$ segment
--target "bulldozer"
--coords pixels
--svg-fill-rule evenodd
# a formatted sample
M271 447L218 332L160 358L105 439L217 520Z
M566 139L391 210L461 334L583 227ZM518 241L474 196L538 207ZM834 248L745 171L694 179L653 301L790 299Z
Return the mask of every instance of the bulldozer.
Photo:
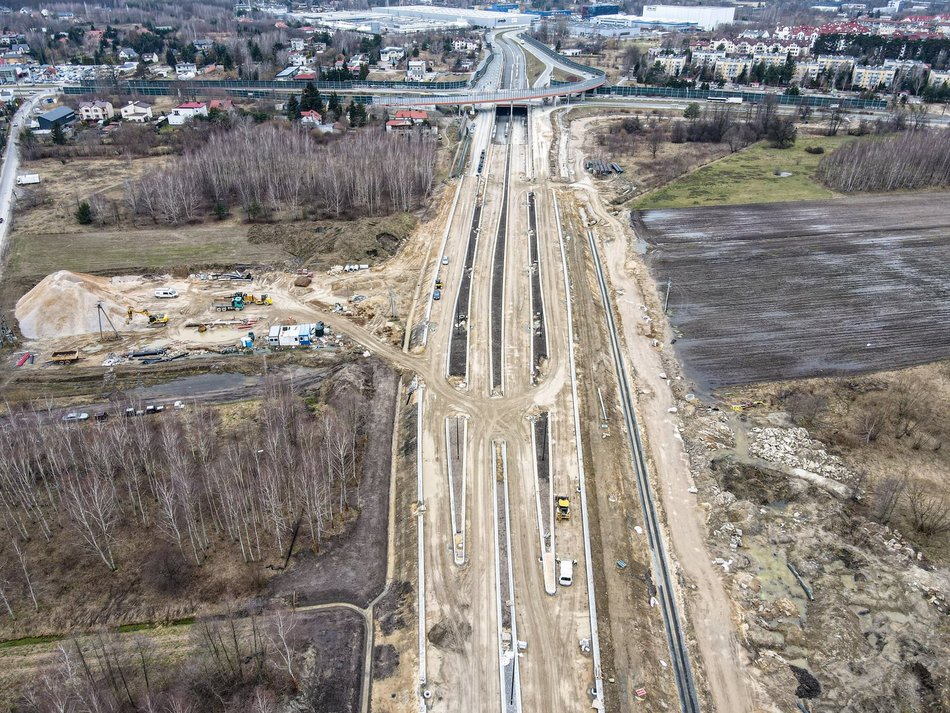
M559 495L555 497L556 520L560 521L565 520L570 520L571 515L570 512L570 501L568 497Z
M127 310L127 323L131 323L135 314L140 314L147 317L149 326L156 327L166 326L169 320L168 316L162 313L153 314L147 310L137 309L130 307Z

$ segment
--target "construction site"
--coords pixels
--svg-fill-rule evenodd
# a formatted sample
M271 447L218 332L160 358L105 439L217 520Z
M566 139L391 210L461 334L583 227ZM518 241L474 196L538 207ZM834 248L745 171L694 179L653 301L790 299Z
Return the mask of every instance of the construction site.
M608 182L637 180L584 143L589 131L620 116L607 109L508 106L460 117L468 142L416 227L390 258L317 271L239 264L219 272L110 276L61 271L46 276L17 298L13 314L21 340L9 356L4 383L55 396L56 415L112 392L111 374L146 376L154 401L186 398L180 413L120 421L116 434L148 422L161 443L215 441L215 449L190 448L190 470L166 454L168 470L222 473L197 499L233 481L263 484L252 508L275 534L272 553L246 567L215 554L208 569L193 568L195 597L162 595L163 619L184 630L213 609L214 594L240 599L241 626L253 627L258 605L302 612L309 626L308 681L330 682L316 710L367 711L721 711L931 711L948 709L949 522L932 515L946 501L948 369L939 260L948 236L945 211L924 215L935 195L817 204L639 212L629 210ZM121 596L110 590L81 611L87 631L105 620L109 631L160 619L158 606L121 617ZM53 659L57 639L28 641L35 632L19 619L8 631L21 678ZM66 440L105 426L45 416L29 422L56 427ZM776 287L795 255L820 286L795 276ZM917 206L917 220L887 222L894 205ZM40 634L65 638L68 619L63 612ZM198 408L211 404L216 431L202 431ZM87 376L82 393L55 393L77 375ZM263 549L239 531L227 546ZM332 492L337 511L309 507ZM328 489L310 492L311 475L327 476ZM199 573L212 571L220 588L203 587ZM303 474L274 497L284 473ZM19 583L17 607L29 610L25 584ZM300 533L312 546L295 551Z

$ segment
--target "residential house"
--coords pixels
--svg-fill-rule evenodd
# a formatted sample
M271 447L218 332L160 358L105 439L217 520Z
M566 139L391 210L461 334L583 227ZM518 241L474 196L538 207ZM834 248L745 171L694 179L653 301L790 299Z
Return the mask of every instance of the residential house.
M308 61L307 57L304 53L300 52L291 52L288 57L288 64L293 67L299 67L307 65Z
M63 128L67 127L76 121L76 115L73 109L63 106L51 110L42 114L37 117L38 124L40 130L51 130L56 126Z
M300 124L306 126L317 126L322 124L322 117L320 113L314 110L309 110L307 111L300 112Z
M195 48L199 51L203 51L208 50L212 48L214 43L213 40L204 38L205 39L197 39L192 42Z
M363 65L369 65L369 57L364 54L356 54L346 64L346 68L352 75L357 76L361 73Z
M291 38L289 41L289 46L290 50L296 52L301 52L305 50L306 40L302 38Z
M177 63L175 69L177 78L182 80L187 79L194 79L197 75L197 66L193 63Z
M120 49L118 53L118 58L123 61L130 61L137 60L140 54L130 47Z
M406 78L407 81L414 81L421 82L425 80L426 72L426 62L423 60L410 60L407 65Z
M79 116L82 121L103 121L114 117L114 108L110 101L93 101L91 102L83 102L79 104Z
M206 104L202 102L186 102L175 107L167 117L169 125L176 126L184 125L187 122L192 120L197 116L208 117L208 108Z
M457 52L461 52L478 51L480 48L480 43L476 40L472 40L464 38L455 38L452 43L453 50Z
M405 57L406 53L404 48L393 46L391 47L386 47L380 50L380 63L384 64L395 65Z
M400 120L408 120L415 124L420 124L424 122L429 118L425 111L403 109L405 110L397 110L395 114L395 119Z
M398 132L411 131L414 125L411 119L394 119L386 122L386 132Z
M141 56L141 61L152 64L158 63L161 59L157 53L153 52L147 52Z
M142 102L137 102L129 101L128 104L120 109L120 115L123 120L136 123L143 123L152 119L152 113L151 106Z
M22 56L29 55L31 50L28 44L22 43L16 43L11 45L10 46L10 52L17 54Z
M234 111L233 101L229 99L212 99L208 104L209 111L212 110L216 110L229 113Z
M138 67L138 62L130 61L116 67L115 70L118 75L125 76L129 76L133 74L137 71Z
M576 57L582 54L582 48L569 48L561 50L561 54L568 57Z
M312 51L315 53L322 53L326 52L327 48L326 43L320 42L312 43Z

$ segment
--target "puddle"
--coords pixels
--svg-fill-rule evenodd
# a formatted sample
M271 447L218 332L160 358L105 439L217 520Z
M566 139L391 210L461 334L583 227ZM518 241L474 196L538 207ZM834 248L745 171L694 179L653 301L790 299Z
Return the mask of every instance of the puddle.
M798 607L800 612L805 613L807 602L804 593L796 580L787 567L787 561L784 553L780 550L758 545L752 545L744 548L752 563L751 572L759 579L761 587L759 594L761 600L774 600L780 598L786 598L792 600Z

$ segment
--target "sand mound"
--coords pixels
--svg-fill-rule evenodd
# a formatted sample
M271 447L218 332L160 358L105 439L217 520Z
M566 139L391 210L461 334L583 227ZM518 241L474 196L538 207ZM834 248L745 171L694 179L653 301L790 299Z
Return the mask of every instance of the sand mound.
M65 337L99 332L97 304L101 302L117 329L122 329L126 316L124 305L127 298L109 288L109 280L67 271L58 271L45 278L17 302L15 312L21 331L25 337L33 339Z

